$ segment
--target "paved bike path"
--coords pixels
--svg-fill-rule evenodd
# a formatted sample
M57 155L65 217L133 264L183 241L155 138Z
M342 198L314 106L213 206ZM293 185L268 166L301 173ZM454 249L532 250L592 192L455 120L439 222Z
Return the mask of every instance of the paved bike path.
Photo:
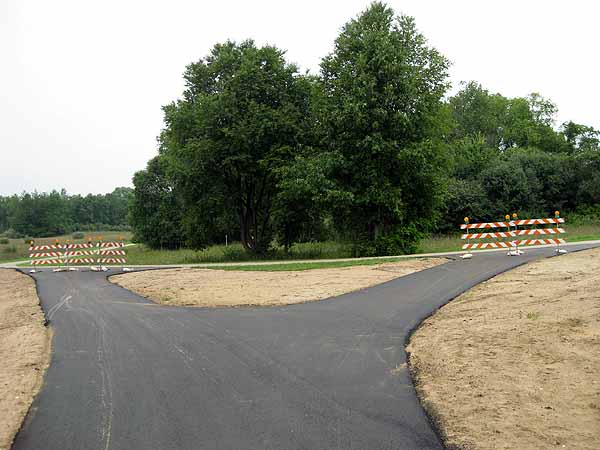
M530 250L522 257L509 257L502 253L477 254L470 260L457 260L367 289L322 301L281 307L208 309L160 306L106 281L106 274L90 272L35 273L41 304L54 330L52 361L43 386L13 446L14 450L59 450L80 449L121 450L218 449L288 450L443 449L417 399L406 365L405 341L411 330L435 309L481 281L530 260L554 254L552 248Z

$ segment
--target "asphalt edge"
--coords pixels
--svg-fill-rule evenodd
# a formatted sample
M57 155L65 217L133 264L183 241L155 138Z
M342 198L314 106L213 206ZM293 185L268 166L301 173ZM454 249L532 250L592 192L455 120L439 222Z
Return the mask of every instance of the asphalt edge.
M41 298L39 292L37 280L32 275L21 269L8 267L4 268L0 267L0 269L12 270L18 273L22 273L32 279L34 282L39 307L43 314L44 320L44 326L48 331L49 334L48 339L48 363L45 369L37 392L33 397L31 403L27 409L19 427L14 436L8 450L10 450L14 443L26 424L31 421L35 414L35 410L32 409L44 387L46 383L46 379L49 369L53 362L53 358L54 354L53 349L54 333L54 329L52 328L46 312L42 305Z
M459 250L455 251L427 253L408 254L406 255L392 255L371 257L353 258L336 258L314 259L286 260L260 261L222 262L214 263L196 263L166 264L147 264L127 265L134 269L173 268L210 268L214 266L238 266L261 265L270 265L275 264L280 265L300 263L329 262L337 262L352 261L364 259L380 259L395 258L399 260L405 259L439 257L454 258L459 257L467 252L466 250ZM22 261L16 261L0 263L0 268L31 269L37 266L26 265L27 261ZM572 246L600 244L600 239L596 240L590 240L569 242L561 245L568 248ZM474 254L486 253L504 252L507 248L497 248L495 249L476 249ZM552 248L557 246L554 244L533 245L527 248L529 249ZM120 265L109 265L105 267L117 269L124 266ZM55 267L49 265L49 269Z
M484 282L494 278L502 274L539 260L548 259L564 255L556 254L552 254L547 256L542 256L533 260L524 261L510 268L499 271L483 279L467 289L450 298L445 302L420 319L407 333L403 344L405 350L407 367L413 389L421 407L434 433L445 450L469 450L461 446L452 445L448 446L444 433L442 432L437 419L425 407L416 385L411 364L411 353L406 349L413 335L423 322L438 312L441 308L470 290ZM55 336L52 334L50 338L49 361L48 368L46 368L39 391L34 397L32 402L16 434L14 440L20 434L23 427L33 416L31 409L43 387L45 383L45 378L53 359L52 342ZM25 270L29 268L5 267L0 267L0 269L7 269L22 273L33 279L36 287L36 294L45 319L45 326L50 328L50 323L47 317L46 312L42 306L39 294L37 279ZM104 277L108 283L114 284L123 289L123 287L110 281L109 278L116 275L126 274L131 272L118 271L114 273L103 273ZM132 272L153 270L171 269L176 267L139 267ZM575 253L592 249L598 247L598 245L592 247L573 250L569 250L569 253ZM458 260L458 254L448 254L444 257L449 260ZM336 297L331 297L320 301L331 299ZM580 245L586 245L583 241ZM573 243L574 246L579 243Z
M415 383L414 370L411 364L411 353L406 349L413 335L421 326L423 322L433 316L443 307L475 287L498 276L537 261L562 256L561 254L553 254L546 256L542 256L533 260L524 261L517 265L494 274L484 279L465 290L457 294L425 316L407 333L404 344L408 372L416 396L422 409L423 410L432 429L445 450L468 450L467 448L457 445L448 446L446 437L439 425L439 420L426 408ZM569 253L576 253L582 251L590 250L596 247L585 248L574 250L570 250Z
M380 283L335 295L313 300L306 300L294 303L275 305L263 305L253 304L220 306L206 306L184 305L168 305L157 302L152 299L110 280L114 276L140 272L159 270L168 270L180 268L187 269L196 269L196 267L163 267L142 267L126 272L121 271L113 273L108 272L103 275L107 282L149 301L158 306L177 308L183 308L195 310L234 309L261 309L284 308L292 308L311 303L316 303L335 300L346 295L362 292L366 293L370 289L392 283L398 279L429 270L446 264L457 259L455 255L454 256L414 258L417 259L428 259L432 258L445 259L446 261L437 265L412 272ZM319 269L308 269L311 270L321 270Z

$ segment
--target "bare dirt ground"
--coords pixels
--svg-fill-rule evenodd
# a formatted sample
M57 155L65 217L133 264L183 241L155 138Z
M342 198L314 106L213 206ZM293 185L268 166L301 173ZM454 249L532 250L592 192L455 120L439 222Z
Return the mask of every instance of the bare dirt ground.
M12 270L0 270L0 450L6 450L11 446L13 439L42 383L44 374L49 362L50 344L50 332L44 325L44 316L39 304L34 281L27 276Z
M109 279L121 286L159 303L173 305L208 307L257 306L271 306L292 304L323 299L371 286L443 263L445 259L437 258L407 260L370 266L358 266L297 271L232 271L205 269L173 269L146 271L114 276Z
M460 449L576 449L599 450L600 443L600 248L532 263L499 276L478 286L442 308L423 323L413 336L409 345L411 369L422 401L432 418L436 421L449 448Z

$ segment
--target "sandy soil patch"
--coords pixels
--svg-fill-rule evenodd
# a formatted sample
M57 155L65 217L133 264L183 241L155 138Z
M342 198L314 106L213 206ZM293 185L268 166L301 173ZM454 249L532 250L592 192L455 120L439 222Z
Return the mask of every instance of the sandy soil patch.
M232 271L205 269L171 269L140 272L114 276L109 279L123 287L159 303L174 305L213 307L247 306L251 305L264 306L286 305L327 298L371 286L443 263L445 259L432 258L408 260L371 266L358 266L297 271Z
M0 370L0 450L8 449L42 383L44 374L49 362L50 344L50 331L44 325L44 316L39 304L34 281L27 276L12 270L0 270L0 353L1 357Z
M499 276L476 287L445 306L423 323L413 336L409 345L411 369L424 406L439 425L449 448L470 449L600 449L600 248L532 263Z

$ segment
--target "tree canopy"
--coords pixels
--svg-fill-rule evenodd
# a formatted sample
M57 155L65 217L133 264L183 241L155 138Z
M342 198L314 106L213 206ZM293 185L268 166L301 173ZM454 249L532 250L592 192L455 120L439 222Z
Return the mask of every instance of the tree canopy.
M318 75L302 74L277 46L257 46L253 41L217 43L207 56L188 66L184 74L185 90L178 100L164 107L165 127L160 136L159 152L146 169L135 174L131 218L137 238L154 247L187 245L198 249L236 235L248 251L263 254L275 243L288 249L296 242L334 238L353 241L356 255L394 254L413 250L422 233L452 231L465 215L484 220L497 218L509 211L545 215L556 209L573 211L595 209L600 199L600 134L595 128L569 121L556 127L557 106L534 91L530 96L510 98L487 90L475 81L466 82L453 96L448 96L448 60L428 44L411 17L396 14L387 5L376 2L342 28L331 53L323 58Z
M124 229L128 227L128 219L129 203L133 193L132 188L118 187L110 194L68 195L65 190L42 193L35 192L5 197L0 197L0 233L6 233L16 236L43 237L65 234L74 231L91 231L113 229Z
M186 88L182 99L165 107L166 127L161 136L161 157L167 161L169 173L183 201L183 214L182 221L190 244L201 247L211 242L215 235L232 230L239 231L240 240L246 249L257 252L266 251L274 234L272 215L277 189L277 169L291 160L307 141L310 130L310 79L299 75L295 66L286 62L282 50L269 46L258 48L251 40L239 44L228 42L216 45L207 57L189 66L185 72Z
M355 238L372 242L375 247L384 242L388 252L406 250L404 243L414 244L415 239L406 239L418 229L429 230L440 202L444 182L445 150L438 125L442 97L448 88L447 75L448 62L439 52L428 46L424 37L417 30L413 19L406 16L396 17L391 9L380 3L374 3L366 12L345 25L335 43L334 51L324 59L321 66L323 88L326 98L327 149L337 154L339 163L333 175L340 187L349 194L350 202L334 209L339 223L354 230ZM368 254L382 252L368 247L363 251Z

